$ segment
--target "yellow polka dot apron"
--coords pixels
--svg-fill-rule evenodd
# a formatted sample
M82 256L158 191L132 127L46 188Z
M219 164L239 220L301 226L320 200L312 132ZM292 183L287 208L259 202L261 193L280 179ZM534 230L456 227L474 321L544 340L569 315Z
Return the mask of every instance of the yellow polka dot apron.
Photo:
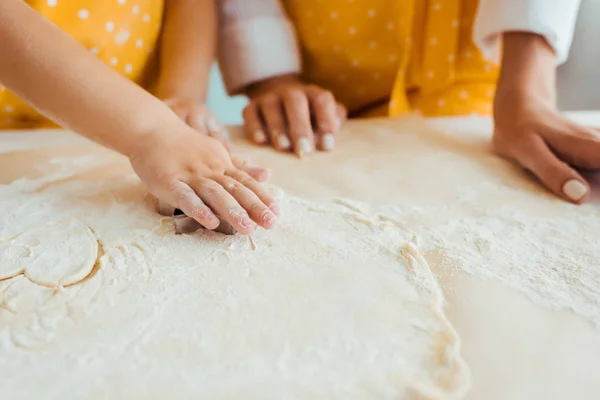
M477 0L284 0L285 7L298 32L303 58L303 73L306 80L320 85L332 91L340 101L346 105L352 114L360 116L387 115L393 116L416 110L427 116L490 115L494 91L498 74L498 67L484 60L471 38L478 4Z
M66 32L101 60L114 68L117 72L137 83L144 84L147 80L151 63L161 27L164 0L25 0L29 5ZM24 103L15 95L0 85L0 129L13 129L52 126L52 123Z

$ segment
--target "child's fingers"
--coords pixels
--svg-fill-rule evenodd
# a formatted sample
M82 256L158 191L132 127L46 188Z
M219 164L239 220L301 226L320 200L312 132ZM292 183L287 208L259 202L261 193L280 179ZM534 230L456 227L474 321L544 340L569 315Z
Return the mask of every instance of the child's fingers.
M265 182L269 180L271 176L271 170L267 168L260 167L252 165L247 161L237 156L233 155L231 157L233 165L238 169L245 172L254 179L259 182Z
M283 98L284 107L288 123L288 131L290 134L296 154L301 157L305 155L313 152L314 146L314 134L312 128L309 103L305 92L297 89L290 89L284 93Z
M334 135L340 127L340 118L338 115L337 104L333 95L331 92L320 89L316 90L310 90L309 94L311 101L312 108L314 111L318 136L316 141L320 149L324 151L331 151L335 144L335 139Z
M204 106L193 104L188 110L188 115L186 120L186 123L196 131L214 138L223 144L228 151L231 151L231 144L229 140L229 133Z
M250 218L259 225L265 228L269 229L273 227L277 217L261 200L254 192L237 180L225 175L219 176L214 178L239 204L242 207L247 211Z
M247 137L251 140L257 144L264 144L268 141L268 137L265 133L261 119L260 120L259 110L255 102L252 102L246 106L243 111L244 126Z
M280 209L275 200L267 190L257 181L250 175L241 170L232 169L225 172L225 176L226 175L236 180L254 192L258 197L275 215L280 216Z
M209 136L219 139L220 138L227 138L228 134L227 130L219 123L217 121L215 117L211 115L207 115L205 120L206 128L208 132Z
M179 181L169 187L171 188L163 192L161 196L156 196L163 200L164 198L164 204L173 204L188 216L194 219L208 229L215 229L219 226L220 222L211 209L207 206L204 203L193 189L185 183Z
M195 111L190 112L184 120L187 124L195 130L203 134L209 134L206 125L206 116L198 110L193 110Z
M208 131L208 135L216 139L223 144L228 151L231 151L231 144L229 138L229 133L227 129L218 122L214 116L208 114L206 122L206 126Z
M192 183L192 187L204 202L217 214L223 219L228 222L239 232L243 234L250 234L255 231L256 226L249 217L246 211L231 194L230 194L218 183L211 179L203 178L196 178Z
M284 112L282 104L279 98L273 94L268 94L259 100L260 107L259 108L266 125L271 142L274 147L282 151L289 151L291 144L287 135L286 122L284 116Z

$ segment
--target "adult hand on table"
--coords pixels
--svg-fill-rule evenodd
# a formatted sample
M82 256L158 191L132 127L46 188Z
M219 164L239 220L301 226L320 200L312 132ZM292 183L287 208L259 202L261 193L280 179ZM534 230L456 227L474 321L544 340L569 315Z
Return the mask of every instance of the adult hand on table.
M251 140L258 144L270 143L273 147L281 151L293 151L300 157L312 153L315 148L324 151L331 151L335 145L335 134L339 131L342 121L346 119L346 110L341 104L337 103L332 93L315 85L302 83L296 76L281 76L252 85L247 91L250 102L243 112L246 133Z
M265 178L265 169L248 166L238 159L230 157L226 149L216 139L198 134L192 128L185 128L171 129L169 135L162 132L147 135L133 153L129 155L133 168L153 195L174 207L178 208L208 229L216 229L220 222L215 213L229 223L241 234L252 234L258 225L268 229L273 227L280 210L275 201L252 175Z
M594 129L581 126L564 117L554 108L534 99L522 99L515 101L513 97L511 101L497 101L493 143L496 150L500 155L514 160L526 169L532 172L546 187L559 196L575 203L583 203L589 192L589 186L585 179L577 172L576 168L591 169L600 169L600 134Z
M506 32L504 36L504 51L501 74L494 104L494 128L493 144L496 151L501 155L515 161L535 175L544 185L558 196L575 203L582 203L589 194L589 186L585 179L578 173L577 168L590 169L600 169L600 135L597 130L578 125L560 114L557 109L555 84L556 58L553 50L542 36L523 32Z

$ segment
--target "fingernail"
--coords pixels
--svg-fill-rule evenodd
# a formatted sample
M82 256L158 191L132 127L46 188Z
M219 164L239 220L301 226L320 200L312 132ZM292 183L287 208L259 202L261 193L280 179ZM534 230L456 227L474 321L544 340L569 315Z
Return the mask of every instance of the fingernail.
M298 139L297 144L297 149L298 155L303 156L304 154L308 154L312 152L312 147L310 141L306 138L302 138Z
M252 222L248 216L245 216L241 218L239 222L240 222L240 225L244 228L250 227L252 224Z
M575 179L571 179L564 184L562 189L564 194L570 199L574 201L578 201L586 195L588 191L587 187L581 182Z
M333 148L335 144L335 139L333 135L331 134L324 134L321 139L322 142L321 142L323 150L327 151L331 151Z
M270 211L266 211L263 215L262 219L268 226L272 226L277 218L277 216L273 213Z
M221 224L221 220L217 217L213 215L213 216L210 217L209 220L210 223L215 226L215 229Z
M276 204L272 204L269 208L275 215L279 216L281 211L280 212L280 207Z
M277 140L279 149L289 149L290 145L290 142L287 136L281 134L277 136Z
M266 139L266 137L263 131L259 130L256 130L254 133L253 137L255 142L259 144L261 144L265 143Z

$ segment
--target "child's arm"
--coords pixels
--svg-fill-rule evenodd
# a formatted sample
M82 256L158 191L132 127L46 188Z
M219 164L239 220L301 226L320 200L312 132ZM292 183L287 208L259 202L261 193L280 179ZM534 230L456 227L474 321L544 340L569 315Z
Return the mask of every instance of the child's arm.
M261 226L271 227L275 217L271 210L277 206L247 174L235 166L225 149L213 139L197 133L186 125L163 103L103 64L66 34L20 0L2 0L0 4L0 81L23 99L57 122L129 157L135 170L151 192L164 201L179 208L208 228L215 228L218 222L211 209L218 213L242 233L251 233L256 225L248 219L248 215Z
M165 13L160 46L160 72L155 94L166 102L177 115L198 131L208 134L226 143L227 132L205 106L208 88L209 75L215 55L217 28L217 18L215 6L215 0L165 0Z
M475 31L475 37L485 54L493 57L503 39L503 52L501 70L494 106L494 148L502 155L515 161L536 175L545 186L559 196L576 203L584 201L589 192L589 185L575 168L600 168L600 135L597 130L577 125L560 114L556 105L556 66L567 59L579 5L579 0L481 0L478 21Z
M334 137L346 112L337 102L331 93L315 85L307 85L299 79L300 67L300 54L294 29L279 0L218 0L220 18L219 41L219 58L225 84L230 94L245 93L250 99L250 105L244 110L245 130L250 139L259 144L269 143L277 149L283 151L293 150L299 155L311 153L315 147L325 150L331 150L335 142Z

